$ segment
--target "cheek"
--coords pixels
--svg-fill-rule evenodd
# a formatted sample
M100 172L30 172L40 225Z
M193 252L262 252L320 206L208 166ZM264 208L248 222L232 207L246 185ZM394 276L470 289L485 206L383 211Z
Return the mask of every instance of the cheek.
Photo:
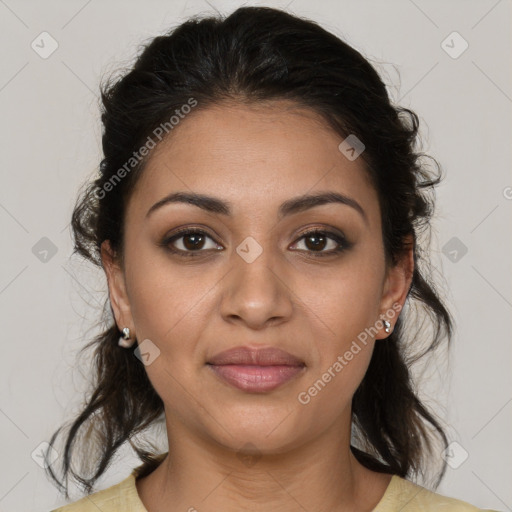
M308 382L314 385L318 393L322 393L323 397L319 402L337 404L336 410L341 410L351 398L363 377L370 361L375 341L374 334L370 329L378 318L376 310L378 304L372 287L364 288L361 282L354 279L347 279L327 292L328 300L319 294L314 298L310 296L308 319L312 340L309 346L312 357L310 370L311 376ZM311 389L312 397L316 390Z
M347 272L340 272L334 278L317 281L318 287L309 287L309 295L305 295L308 283L304 282L304 301L307 305L309 329L312 341L309 345L312 356L309 376L297 397L297 402L307 408L311 417L323 416L327 422L334 421L340 413L349 407L353 396L365 374L373 353L375 331L370 330L378 319L381 275L378 269L372 270L365 265L347 267Z
M147 258L142 250L127 266L127 281L129 289L131 311L139 342L148 339L155 344L159 351L157 356L145 369L150 380L157 393L166 404L173 404L173 412L184 417L190 414L190 395L183 390L190 385L191 377L195 378L203 362L200 353L200 340L206 329L206 323L211 316L210 294L213 284L203 275L191 276L190 272L180 272L167 261L162 261L154 254Z
M162 352L175 353L192 350L195 345L194 341L199 336L208 317L207 310L213 284L199 267L195 269L180 270L178 266L172 264L166 256L154 251L141 249L126 261L127 286L132 315L138 338L152 340Z
M304 304L304 309L318 330L320 328L326 340L332 340L330 347L342 351L344 346L366 329L375 324L379 317L384 269L384 260L373 256L361 250L353 253L338 266L327 273L317 272L311 275L303 274L296 281L296 293Z

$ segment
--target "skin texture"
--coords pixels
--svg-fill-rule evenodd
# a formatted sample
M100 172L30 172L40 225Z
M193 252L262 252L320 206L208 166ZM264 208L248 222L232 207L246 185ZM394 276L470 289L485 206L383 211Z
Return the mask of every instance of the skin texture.
M395 305L403 306L412 278L413 256L410 250L395 267L386 268L377 193L369 181L362 158L350 161L337 149L342 139L317 114L284 101L266 105L224 104L197 111L185 118L152 153L127 205L123 264L119 263L106 241L102 246L102 258L108 281L111 302L118 328L128 327L139 342L150 339L161 353L145 370L164 404L170 454L152 474L137 481L138 494L149 512L184 510L219 511L372 510L386 490L391 476L373 472L360 465L350 452L351 399L367 369L375 343L387 343L383 327L324 388L305 405L296 398L313 385L361 333ZM230 386L219 379L205 363L213 354L239 345L280 347L303 360L307 366L301 374L269 393L249 393ZM325 204L279 219L278 208L287 199L322 191L339 192L357 201L365 211L366 220L355 208L341 204ZM231 216L207 212L191 204L169 203L147 215L148 209L170 193L179 191L206 194L231 203ZM161 243L179 227L201 227L209 236L194 257L180 257L169 252ZM311 227L343 233L351 245L340 253L319 257L339 245L329 238L317 248L302 235ZM253 262L247 263L235 250L247 237L252 237L264 251ZM172 243L182 251L193 246L182 237Z

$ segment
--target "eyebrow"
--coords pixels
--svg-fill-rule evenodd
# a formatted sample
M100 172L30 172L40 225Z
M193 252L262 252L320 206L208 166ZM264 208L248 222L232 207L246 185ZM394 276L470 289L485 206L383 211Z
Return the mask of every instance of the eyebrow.
M317 206L334 203L349 206L358 212L367 224L369 220L364 210L356 200L348 196L335 192L328 191L311 194L307 194L290 199L281 204L278 211L278 215L280 219L284 217L310 209ZM228 216L232 215L233 207L231 203L214 197L202 194L185 192L176 192L168 195L153 205L146 214L146 218L158 209L166 205L174 203L184 203L196 206L208 212Z

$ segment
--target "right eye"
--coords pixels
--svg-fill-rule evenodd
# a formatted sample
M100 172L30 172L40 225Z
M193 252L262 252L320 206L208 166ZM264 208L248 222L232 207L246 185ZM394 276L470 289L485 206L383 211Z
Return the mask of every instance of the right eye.
M224 249L216 243L205 231L197 229L186 228L170 236L166 237L162 243L167 249L173 253L188 257L196 255L193 253L203 252L206 250L219 250ZM210 245L208 248L208 239L210 241Z

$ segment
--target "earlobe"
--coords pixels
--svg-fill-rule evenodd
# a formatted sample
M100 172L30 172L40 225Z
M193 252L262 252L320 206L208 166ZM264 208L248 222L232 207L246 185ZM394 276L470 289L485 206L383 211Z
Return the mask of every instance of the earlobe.
M126 290L124 273L119 264L118 259L111 247L109 240L105 240L101 245L101 257L108 284L110 304L115 317L116 323L120 331L127 327L133 331L134 329L130 306Z

